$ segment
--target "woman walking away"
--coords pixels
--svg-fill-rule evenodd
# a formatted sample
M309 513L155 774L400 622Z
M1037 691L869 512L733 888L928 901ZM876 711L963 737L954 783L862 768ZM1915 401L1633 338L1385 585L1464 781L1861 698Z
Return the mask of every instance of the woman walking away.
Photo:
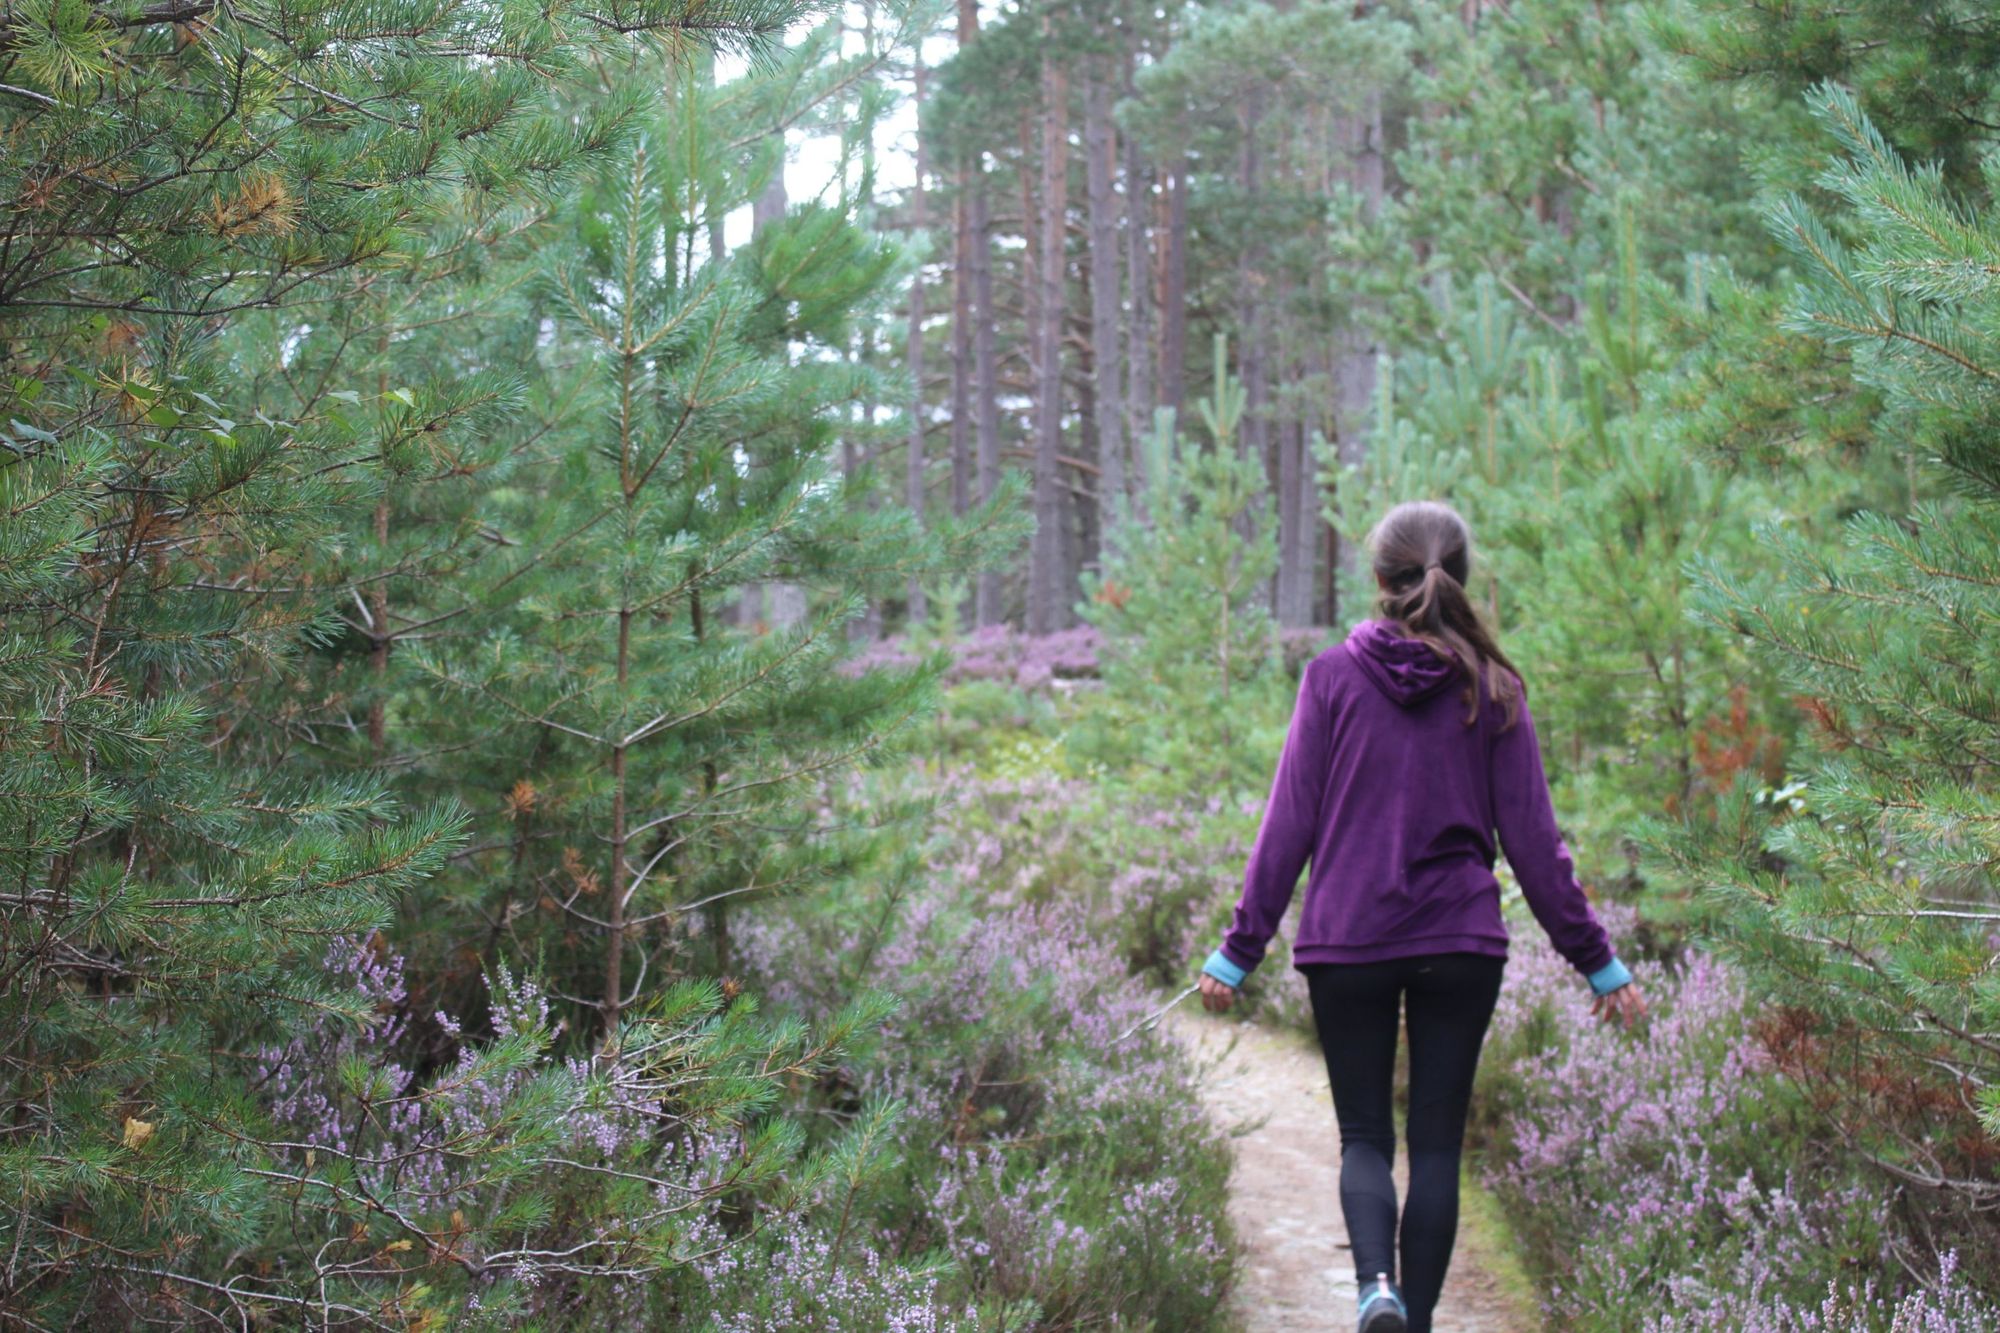
M1233 922L1199 979L1205 1006L1219 1013L1262 959L1308 860L1312 866L1293 956L1306 979L1329 1073L1341 1143L1340 1198L1356 1263L1361 1333L1429 1333L1455 1239L1462 1141L1479 1053L1499 990L1508 944L1493 861L1504 850L1538 923L1596 993L1595 1012L1630 1023L1644 1013L1644 1001L1587 902L1557 827L1523 684L1467 597L1470 533L1458 513L1442 503L1412 502L1391 509L1370 537L1380 614L1308 664ZM1399 1286L1392 1091L1399 1016L1406 1011L1409 1037L1408 1190L1401 1216Z

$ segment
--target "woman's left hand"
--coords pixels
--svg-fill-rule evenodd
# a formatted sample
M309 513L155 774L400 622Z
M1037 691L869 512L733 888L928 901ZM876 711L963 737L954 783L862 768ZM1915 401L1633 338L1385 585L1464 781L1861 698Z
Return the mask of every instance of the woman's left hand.
M1202 973L1199 979L1199 988L1204 1008L1211 1012L1220 1013L1229 1009L1238 992L1209 973Z
M1636 982L1629 982L1616 990L1595 998L1592 1004L1592 1011L1601 1021L1618 1023L1629 1028L1644 1020L1647 1010L1646 1002Z

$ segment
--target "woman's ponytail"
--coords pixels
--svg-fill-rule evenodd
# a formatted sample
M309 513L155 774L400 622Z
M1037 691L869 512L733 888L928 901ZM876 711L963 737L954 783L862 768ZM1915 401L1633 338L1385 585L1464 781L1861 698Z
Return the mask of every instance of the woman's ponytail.
M1459 663L1466 676L1467 725L1477 720L1482 678L1487 695L1504 705L1507 727L1518 720L1521 698L1517 673L1472 603L1465 588L1470 566L1470 533L1463 519L1449 506L1435 501L1415 501L1395 506L1381 521L1368 538L1380 591L1378 613Z

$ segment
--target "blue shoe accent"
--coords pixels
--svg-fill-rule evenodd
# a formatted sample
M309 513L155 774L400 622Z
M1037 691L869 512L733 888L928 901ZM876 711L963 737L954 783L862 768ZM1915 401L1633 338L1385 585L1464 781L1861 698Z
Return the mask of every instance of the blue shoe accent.
M1396 1286L1390 1282L1386 1274L1378 1274L1373 1284L1360 1294L1358 1333L1406 1333L1408 1326L1406 1306Z

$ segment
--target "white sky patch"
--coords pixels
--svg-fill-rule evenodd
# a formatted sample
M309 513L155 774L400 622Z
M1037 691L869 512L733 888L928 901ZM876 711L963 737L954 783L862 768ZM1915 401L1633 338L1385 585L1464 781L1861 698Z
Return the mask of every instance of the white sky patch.
M876 190L879 197L892 198L906 193L914 184L917 113L907 78L898 78L899 101L875 124ZM803 134L795 131L788 136L785 181L788 198L794 203L806 200L837 198L840 192L840 137L833 133ZM924 40L922 47L926 67L934 69L951 58L957 48L955 31L948 26ZM852 57L862 53L864 16L861 4L847 5L843 54ZM732 249L748 242L751 234L751 210L747 206L733 211L724 221L724 241ZM727 82L746 73L747 60L734 54L719 57L716 73L718 82ZM994 8L987 3L983 22Z

